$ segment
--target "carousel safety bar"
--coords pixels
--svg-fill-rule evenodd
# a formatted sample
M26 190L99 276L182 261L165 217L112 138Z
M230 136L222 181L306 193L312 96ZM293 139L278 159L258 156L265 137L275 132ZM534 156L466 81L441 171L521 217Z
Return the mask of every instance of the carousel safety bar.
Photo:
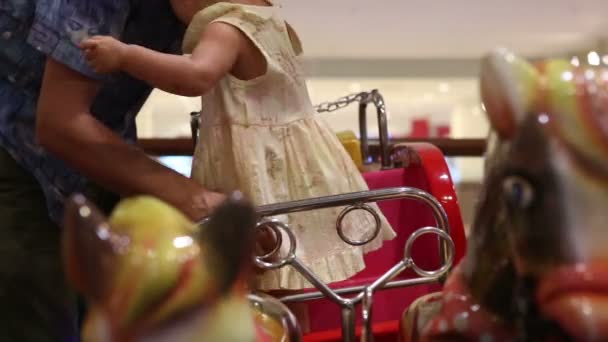
M380 156L382 169L390 169L392 164L390 159L387 114L385 102L381 94L375 89L363 96L359 104L359 117L360 139L360 143L363 162L367 164L372 163L369 150L367 128L367 108L369 103L373 103L376 108L377 112L380 146Z
M266 218L258 222L258 229L270 229L279 239L273 251L253 259L259 267L266 269L276 269L289 265L295 269L319 291L280 298L283 302L304 301L326 297L342 308L342 321L343 341L355 341L355 306L361 303L363 307L364 325L362 341L370 342L374 339L371 333L372 301L374 292L382 289L417 285L439 281L451 268L454 256L454 243L450 237L447 216L440 204L432 195L420 189L401 187L330 196L261 206L257 208L258 214L263 217L348 205L343 213L352 208L367 210L364 203L395 199L413 199L422 201L430 207L439 228L425 227L417 230L407 240L403 259L384 274L369 285L334 290L322 281L296 257L297 240L288 225L280 221ZM414 242L421 236L426 234L437 234L440 239L440 250L442 265L439 269L431 271L425 270L416 265L411 253ZM422 278L404 280L391 282L395 277L407 269L411 269ZM282 242L287 242L289 247L286 256L269 261L269 258L277 252ZM341 237L349 244L358 245L363 243L348 241L341 232L341 222L339 218L336 227ZM377 222L373 236L364 243L372 241L379 231L381 225ZM359 292L355 297L345 298L340 294ZM281 230L287 237L287 241L283 241Z
M438 201L431 195L423 190L407 187L397 187L314 198L267 205L257 207L257 213L263 218L258 222L257 229L270 229L278 238L275 248L268 254L254 257L254 262L262 269L276 269L290 265L313 285L319 291L310 293L282 297L280 301L287 302L304 301L327 297L342 308L342 321L343 341L350 342L355 341L355 306L363 301L364 327L363 341L371 342L373 338L371 334L372 298L375 291L384 289L418 285L440 281L451 268L454 256L454 244L451 238L447 215ZM370 285L334 290L322 281L296 257L297 242L294 234L287 224L267 217L283 214L342 206L348 206L342 213L353 209L372 210L363 204L394 199L412 199L421 201L431 208L438 227L426 227L418 229L407 240L403 259ZM425 234L437 234L440 239L440 258L443 264L438 270L428 271L417 266L411 255L411 250L416 239ZM289 246L287 255L272 261L267 260L278 252L283 242L281 231L285 233ZM411 269L422 278L395 281L390 281L406 269ZM358 241L354 242L346 239L341 232L341 219L337 220L336 227L341 238L350 245L363 245ZM373 235L366 243L371 241L379 233L380 225L377 220ZM359 294L351 298L344 298L340 294L359 292ZM199 223L204 224L207 218Z
M431 207L435 219L440 227L445 227L446 233L450 234L447 215L438 201L432 195L425 191L417 188L409 187L394 187L388 188L319 197L307 199L258 206L256 210L259 215L264 217L320 209L349 205L400 199L410 199L419 200Z
M421 278L407 279L395 281L391 281L382 286L376 290L380 291L397 288L409 287L434 283L438 281L438 277L423 277ZM293 302L303 302L325 298L324 294L318 291L300 294L284 296L280 298L282 302L286 303ZM356 286L337 289L332 290L339 295L357 293L365 290L367 286L360 285L362 286Z
M438 201L432 195L425 191L416 188L408 187L394 187L382 189L341 194L287 202L258 206L256 210L260 216L265 217L298 212L342 206L350 205L351 207L344 209L346 211L353 207L361 206L366 203L400 199L411 199L421 201L431 208L435 220L439 228L446 232L449 236L450 230L447 215ZM444 263L447 259L446 242L441 245L441 259ZM342 231L338 223L338 232Z
M409 187L395 187L389 188L327 196L313 198L258 206L255 211L262 217L266 217L305 211L350 205L343 213L355 208L370 211L362 205L366 203L400 199L409 199L418 200L424 203L431 208L435 220L439 228L449 236L450 230L447 215L440 203L429 193L420 189ZM440 245L440 254L441 260L444 264L448 260L449 252L445 249L449 246L447 241L443 241ZM380 227L376 219L376 227L372 239L376 236ZM337 223L337 229L340 234L341 231L341 219ZM352 241L345 241L353 245L363 245L360 243L352 243ZM372 210L371 214L376 218L378 217ZM205 219L198 223L204 225ZM344 239L343 233L339 235Z

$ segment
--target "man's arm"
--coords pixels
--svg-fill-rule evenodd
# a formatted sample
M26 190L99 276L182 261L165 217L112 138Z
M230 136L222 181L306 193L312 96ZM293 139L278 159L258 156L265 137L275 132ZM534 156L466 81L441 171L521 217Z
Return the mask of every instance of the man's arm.
M141 151L131 146L93 117L90 112L90 108L99 88L99 83L48 57L38 104L36 133L40 144L92 180L121 195L147 194L155 196L171 204L181 210L193 220L198 220L209 213L209 206L215 206L224 198L220 195L208 192L195 182L157 163L149 158Z
M94 37L80 44L93 68L98 72L111 72L120 70L155 87L167 92L183 96L201 96L209 90L232 69L237 60L243 39L242 34L236 27L219 22L210 24L203 34L197 47L190 56L181 56L162 53L136 45L126 45L111 37Z

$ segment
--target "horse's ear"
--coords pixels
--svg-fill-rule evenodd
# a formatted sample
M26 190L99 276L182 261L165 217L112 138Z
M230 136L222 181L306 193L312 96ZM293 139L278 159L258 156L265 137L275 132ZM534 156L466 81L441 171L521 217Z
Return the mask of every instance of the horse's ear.
M115 260L117 251L116 247L117 235L113 233L106 218L96 206L87 200L84 196L78 194L71 197L66 201L64 218L62 244L64 265L69 279L74 287L89 299L96 300L101 300L105 295L111 282L112 270Z
M219 206L200 228L199 239L200 246L207 251L205 263L212 269L220 291L230 290L234 283L239 277L247 275L252 263L252 258L254 254L254 245L256 236L255 231L258 217L254 207L244 199L242 194L234 191L223 204Z
M285 23L292 47L297 57L303 53L303 49L301 41L297 33L289 23L285 22Z
M508 139L513 135L517 126L532 109L536 102L537 93L539 82L539 75L537 69L530 63L518 57L504 49L497 49L483 58L481 62L480 84L481 98L486 110L490 125L502 139Z
M486 149L484 153L484 179L488 179L489 173L496 169L497 165L505 159L506 146L500 139L500 137L495 130L490 130L486 140Z

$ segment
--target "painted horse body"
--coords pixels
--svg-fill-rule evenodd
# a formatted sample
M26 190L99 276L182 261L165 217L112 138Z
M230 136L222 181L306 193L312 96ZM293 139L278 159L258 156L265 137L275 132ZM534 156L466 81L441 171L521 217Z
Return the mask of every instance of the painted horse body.
M446 282L443 292L426 296L413 303L403 317L401 331L403 340L435 341L474 340L486 341L517 340L533 341L562 340L608 340L608 251L605 247L608 233L608 70L576 67L564 60L546 60L534 66L501 49L483 59L481 75L481 94L493 131L489 140L483 190L477 209L466 257L454 270Z
M64 258L68 275L75 288L87 299L89 310L83 332L83 342L126 341L164 342L233 341L290 341L297 327L288 310L278 300L262 295L248 295L243 285L249 272L253 250L256 216L253 208L235 196L216 211L209 221L202 226L196 226L175 209L156 199L148 197L137 197L121 201L108 220L82 196L76 196L67 202L64 232Z

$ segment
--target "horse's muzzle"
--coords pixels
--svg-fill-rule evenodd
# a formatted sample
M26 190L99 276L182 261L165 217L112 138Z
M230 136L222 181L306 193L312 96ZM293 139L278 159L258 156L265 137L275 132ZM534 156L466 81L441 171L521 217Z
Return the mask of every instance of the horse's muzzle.
M597 262L595 263L582 263L574 265L564 266L550 272L540 280L536 295L537 302L543 314L557 322L569 335L574 337L578 340L592 341L597 340L608 340L608 262Z

